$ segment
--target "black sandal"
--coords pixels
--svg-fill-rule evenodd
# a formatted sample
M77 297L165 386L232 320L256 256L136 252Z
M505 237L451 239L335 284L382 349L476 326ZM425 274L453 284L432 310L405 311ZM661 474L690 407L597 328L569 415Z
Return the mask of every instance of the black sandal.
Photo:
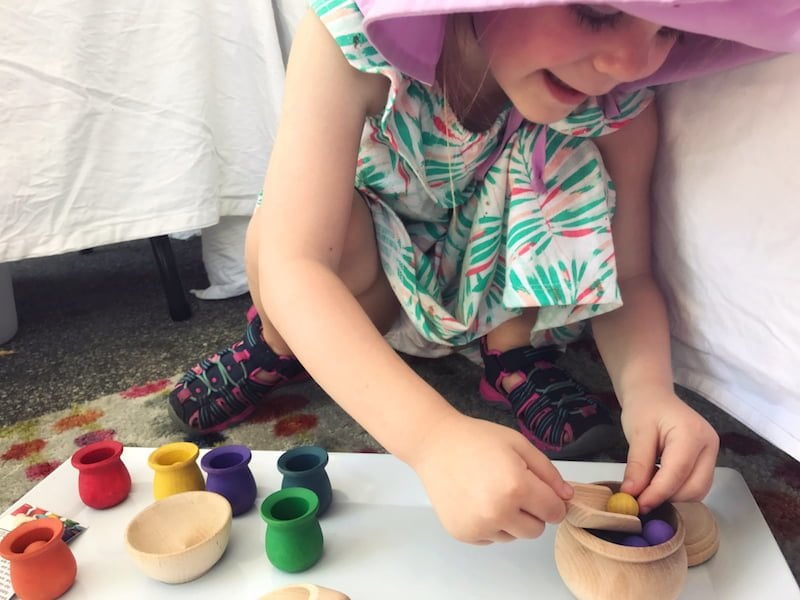
M255 310L251 309L248 314L250 318L243 340L235 343L191 368L178 382L170 394L168 410L174 422L185 431L191 434L205 434L221 431L248 418L260 403L277 387L307 379L308 375L296 357L278 355L266 344L261 335L261 321ZM260 372L279 376L274 382L268 383L260 381L255 377Z
M554 346L535 348L528 346L502 352L489 350L483 337L480 347L485 369L479 390L485 400L512 410L516 416L519 429L532 443L550 458L574 458L595 453L610 446L618 439L619 431L612 418L609 409L583 386L555 364L561 352ZM513 373L519 374L524 380L508 393L501 384L504 378Z

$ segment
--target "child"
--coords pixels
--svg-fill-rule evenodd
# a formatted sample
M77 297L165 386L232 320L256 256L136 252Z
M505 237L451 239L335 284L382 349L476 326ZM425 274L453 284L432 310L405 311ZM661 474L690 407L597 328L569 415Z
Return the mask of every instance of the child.
M660 71L668 57L678 57L686 69L710 67L689 63L679 47L698 41L670 24L694 23L697 31L721 35L748 2L713 2L729 19L699 18L705 3L635 2L625 13L626 2L570 4L535 1L506 2L500 11L475 0L447 3L449 14L435 14L434 2L417 3L398 0L315 0L297 31L287 73L285 105L259 208L252 218L246 241L246 263L254 305L244 339L192 368L170 395L170 412L187 430L215 432L241 421L278 386L310 375L385 447L416 470L443 525L458 540L481 543L539 536L547 522L560 522L572 490L548 459L589 455L608 443L613 425L607 408L555 364L560 350L588 319L622 407L621 423L630 446L622 490L637 496L644 512L667 500L702 499L711 485L719 441L711 426L673 394L665 304L650 272L649 179L658 135L653 95L640 82ZM489 401L513 410L521 432L459 414L394 352L387 339L398 349L431 355L476 341L486 366L480 392ZM766 28L785 18L753 1ZM710 49L730 57L744 47L714 40Z

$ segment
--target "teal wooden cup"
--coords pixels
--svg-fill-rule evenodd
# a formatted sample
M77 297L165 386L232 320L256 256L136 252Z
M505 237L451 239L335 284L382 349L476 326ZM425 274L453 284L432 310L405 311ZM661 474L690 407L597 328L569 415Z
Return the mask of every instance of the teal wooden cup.
M267 526L265 536L265 550L268 559L275 567L285 572L294 573L304 571L314 565L321 558L323 547L323 537L317 514L319 500L316 494L307 488L295 487L288 487L269 495L261 504L260 513Z
M277 469L283 475L282 488L295 487L302 487L310 489L317 495L319 502L317 516L322 517L329 507L332 499L332 490L331 483L325 469L329 459L328 453L324 448L317 446L298 446L287 451L278 458Z

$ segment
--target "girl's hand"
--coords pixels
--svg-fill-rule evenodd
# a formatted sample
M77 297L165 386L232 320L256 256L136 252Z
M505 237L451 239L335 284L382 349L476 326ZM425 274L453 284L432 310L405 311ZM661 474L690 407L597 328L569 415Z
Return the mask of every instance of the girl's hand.
M409 462L420 478L443 527L455 538L465 542L479 544L510 541L517 538L537 538L543 531L546 523L558 523L564 518L566 511L565 501L572 496L572 490L549 460L519 433L507 427L458 414L436 425Z
M628 461L621 490L637 497L641 509L645 513L667 500L680 501L699 501L707 494L711 486L719 447L719 437L710 424L670 391L659 390L654 392L639 392L635 401L625 403L622 413L622 426L629 444ZM660 467L656 472L656 462L660 456Z

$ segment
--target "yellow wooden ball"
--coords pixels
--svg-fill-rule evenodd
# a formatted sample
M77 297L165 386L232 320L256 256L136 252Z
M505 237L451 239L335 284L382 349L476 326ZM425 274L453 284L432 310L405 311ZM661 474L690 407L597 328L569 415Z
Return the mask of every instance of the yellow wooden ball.
M607 512L611 512L621 514L626 514L636 516L639 514L639 507L635 498L629 494L621 492L612 494L608 501L606 508Z

